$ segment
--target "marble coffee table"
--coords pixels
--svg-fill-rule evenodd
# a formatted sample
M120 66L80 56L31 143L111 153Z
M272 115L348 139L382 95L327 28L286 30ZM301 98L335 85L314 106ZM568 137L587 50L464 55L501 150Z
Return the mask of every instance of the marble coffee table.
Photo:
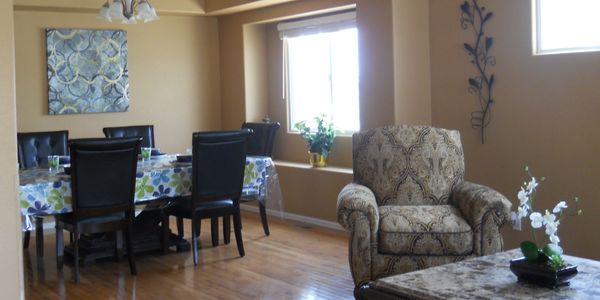
M509 270L509 260L522 256L519 249L504 252L413 272L382 278L363 286L358 292L358 299L587 299L600 299L600 261L596 261L582 258L565 255L565 261L578 266L579 273L570 281L570 285L553 289L517 282L517 277Z

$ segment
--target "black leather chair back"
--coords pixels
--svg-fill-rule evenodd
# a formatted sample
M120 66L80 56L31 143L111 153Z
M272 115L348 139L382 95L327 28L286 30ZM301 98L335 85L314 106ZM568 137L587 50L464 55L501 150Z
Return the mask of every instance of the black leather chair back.
M71 154L71 183L73 199L73 213L78 217L96 216L100 215L133 210L138 153L140 152L140 137L130 138L86 139L73 140L69 142Z
M103 128L103 133L107 138L130 137L142 137L141 147L150 147L155 148L154 129L153 125L141 125L139 126L111 127L107 127Z
M30 168L34 167L47 166L47 157L50 155L68 155L68 131L52 131L50 132L39 132L17 133L18 147L18 161L21 168Z
M273 147L276 133L280 126L280 122L270 123L253 123L247 122L242 124L242 128L248 128L253 130L253 134L248 139L247 151L247 155L264 156L272 156Z
M193 160L192 164L193 168L192 181L192 197L195 207L205 201L231 199L235 201L239 201L242 189L246 157L246 139L251 134L251 130L242 130L238 131L200 132L193 134Z

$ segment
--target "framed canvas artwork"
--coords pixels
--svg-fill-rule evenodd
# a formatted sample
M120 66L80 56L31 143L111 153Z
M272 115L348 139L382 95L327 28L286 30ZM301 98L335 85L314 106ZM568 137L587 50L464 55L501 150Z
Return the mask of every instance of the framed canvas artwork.
M124 112L129 110L128 50L126 31L118 30L62 29L49 29L46 32L48 80L48 108L50 115L115 112Z

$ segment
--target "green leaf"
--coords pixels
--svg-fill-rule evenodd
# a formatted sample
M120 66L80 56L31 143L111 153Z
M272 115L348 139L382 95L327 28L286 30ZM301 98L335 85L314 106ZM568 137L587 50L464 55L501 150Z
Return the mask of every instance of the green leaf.
M559 256L562 254L562 250L558 245L552 244L547 244L542 250L545 255L549 257L555 256L555 255Z
M28 208L29 206L29 202L22 200L21 199L20 204L21 208Z
M523 254L528 261L537 261L539 257L539 252L538 248L536 244L530 241L522 241L520 245L521 250Z

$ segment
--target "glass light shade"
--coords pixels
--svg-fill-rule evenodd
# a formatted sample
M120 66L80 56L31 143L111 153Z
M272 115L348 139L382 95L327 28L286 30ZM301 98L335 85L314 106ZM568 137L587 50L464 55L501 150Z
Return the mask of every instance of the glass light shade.
M102 7L100 10L99 14L97 16L98 19L102 19L107 21L111 23L112 19L110 15L109 3L107 1Z
M122 22L120 23L125 24L137 24L137 22L134 16L133 15L127 18L123 18Z
M138 5L137 10L137 19L139 20L143 20L145 23L153 21L159 19L154 8L145 0L141 0Z
M114 19L121 20L123 24L137 24L136 20L142 20L145 22L150 22L159 19L155 9L151 5L148 0L108 0L101 8L97 18L106 20L110 22Z
M109 8L110 12L110 16L115 19L122 20L120 19L124 19L123 12L124 14L123 6L122 2L119 0L114 0L114 1L110 3Z

